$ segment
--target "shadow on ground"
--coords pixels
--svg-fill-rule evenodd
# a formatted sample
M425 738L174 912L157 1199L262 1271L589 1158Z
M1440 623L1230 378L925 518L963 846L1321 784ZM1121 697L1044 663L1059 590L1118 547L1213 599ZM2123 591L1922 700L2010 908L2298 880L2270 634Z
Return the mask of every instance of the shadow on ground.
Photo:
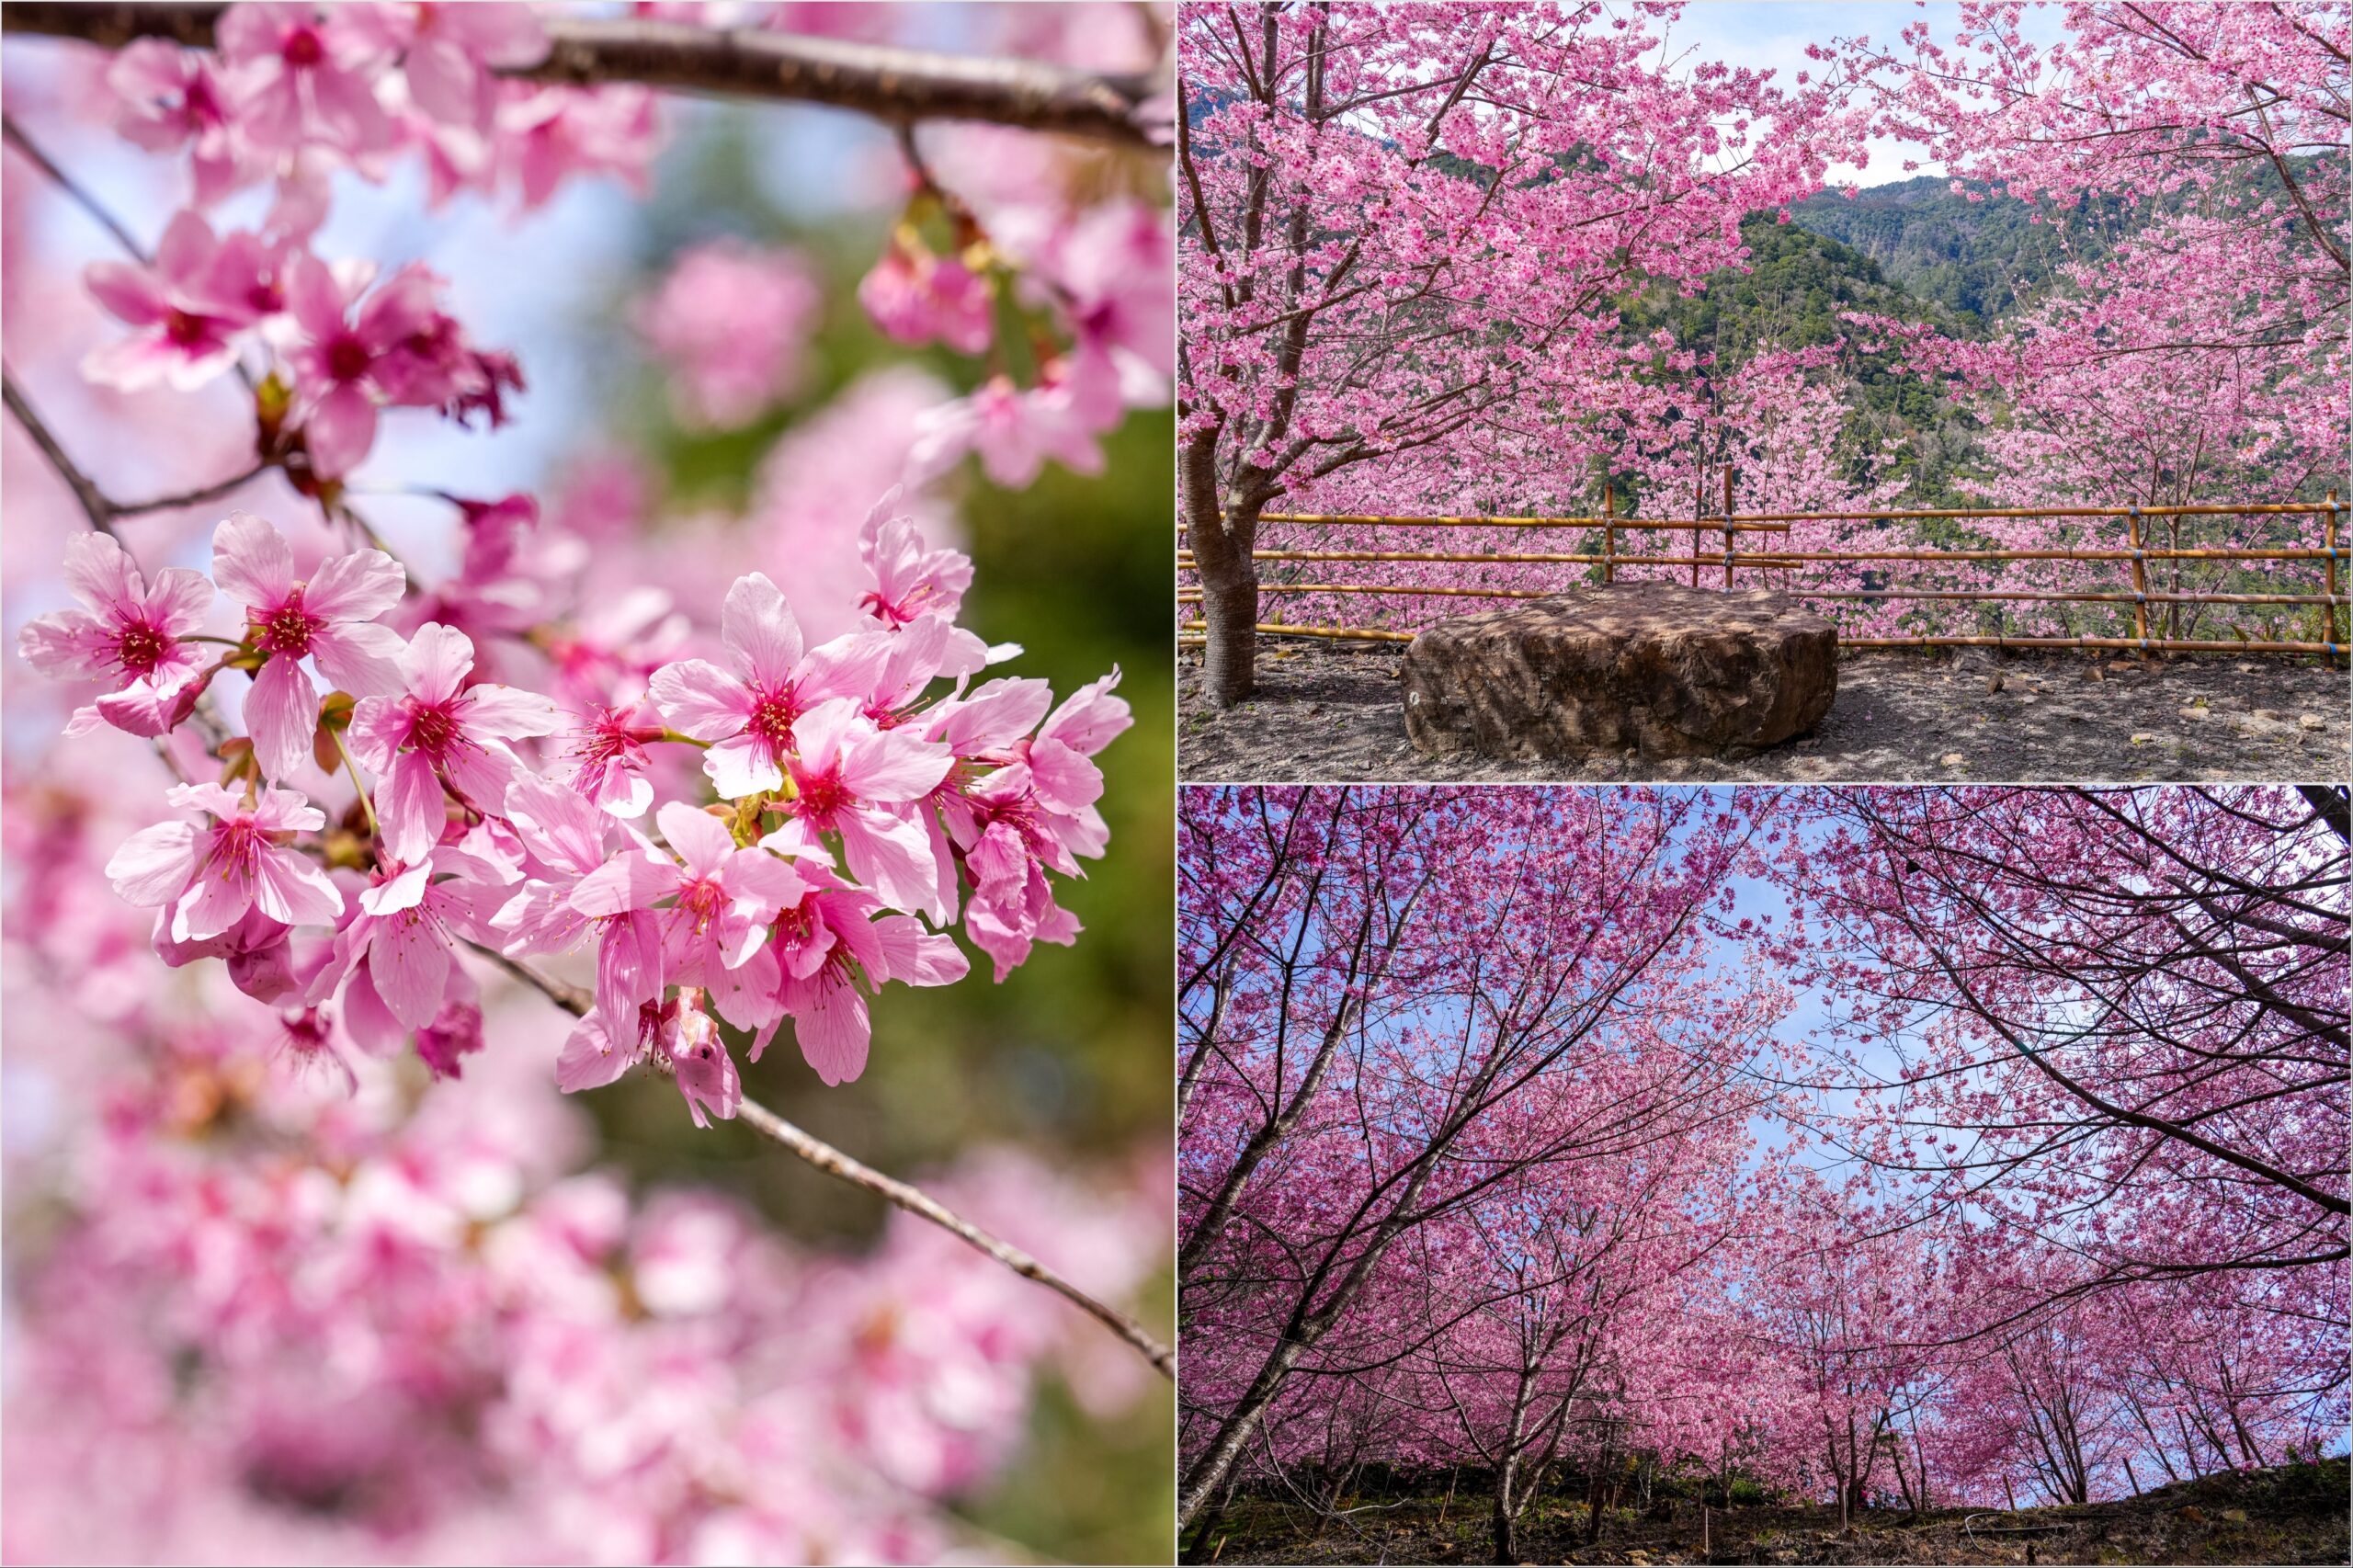
M1916 782L2304 780L2347 777L2353 683L2316 659L2182 655L2167 659L2094 659L2081 653L1847 651L1839 656L1837 699L1816 733L1745 759L1600 756L1579 762L1533 764L1473 757L1424 758L1406 741L1396 676L1401 649L1288 644L1260 649L1258 696L1225 712L1204 699L1198 655L1187 655L1180 669L1180 777L1190 781L1913 781Z
M1583 1505L1547 1495L1535 1500L1518 1528L1523 1557L1536 1563L2345 1563L2348 1553L2347 1460L2339 1459L2249 1472L2223 1473L2166 1486L2141 1496L2089 1506L2021 1510L1866 1510L1842 1532L1835 1506L1711 1509L1705 1552L1697 1502L1662 1498L1650 1510L1604 1510L1601 1540L1586 1546ZM1367 1562L1476 1563L1491 1561L1493 1544L1483 1499L1431 1495L1388 1501L1350 1498L1347 1513L1332 1520L1264 1498L1237 1500L1211 1545L1220 1563Z

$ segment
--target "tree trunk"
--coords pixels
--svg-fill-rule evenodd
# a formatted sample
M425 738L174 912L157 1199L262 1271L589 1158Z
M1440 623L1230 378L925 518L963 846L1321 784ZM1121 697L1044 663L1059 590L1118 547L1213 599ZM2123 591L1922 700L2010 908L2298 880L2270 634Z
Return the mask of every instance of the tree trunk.
M1268 1357L1252 1385L1209 1449L1192 1464L1180 1484L1179 1528L1189 1528L1208 1506L1218 1488L1224 1483L1290 1370L1309 1346L1289 1339Z
M1254 555L1257 518L1263 501L1222 508L1215 471L1215 435L1206 432L1187 441L1180 456L1181 506L1202 593L1206 642L1203 685L1211 702L1222 709L1248 699L1255 691L1255 657L1258 604L1257 574Z

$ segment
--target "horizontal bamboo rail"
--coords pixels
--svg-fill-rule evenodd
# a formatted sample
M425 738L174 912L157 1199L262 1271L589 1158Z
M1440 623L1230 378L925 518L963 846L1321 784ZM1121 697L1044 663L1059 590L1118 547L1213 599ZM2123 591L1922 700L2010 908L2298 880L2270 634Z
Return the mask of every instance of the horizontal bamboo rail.
M1810 562L2109 562L2131 563L2131 591L1973 590L1904 588L1811 590L1783 579L1792 597L1819 600L2114 604L2132 606L2134 635L2129 637L1970 635L1841 639L1846 646L1867 648L1996 646L2172 652L2346 653L2337 641L2335 611L2353 602L2340 590L2340 562L2353 561L2353 543L2341 542L2340 519L2353 513L2353 504L2331 496L2323 502L1979 508L1820 513L1732 512L1732 473L1726 468L1722 512L1687 520L1620 517L1610 499L1600 516L1495 517L1264 513L1259 522L1319 527L1590 528L1602 534L1600 551L1485 551L1254 549L1254 561L1596 565L1613 582L1620 566L1690 567L1722 565L1729 589L1738 567L1790 573ZM2116 517L2127 520L2129 548L1801 551L1782 548L1740 551L1734 538L1741 532L1784 532L1797 522L1882 522ZM2150 637L2149 606L2250 605L2327 608L2327 641ZM2325 562L2325 593L2150 592L2146 566L2158 562ZM2144 519L2318 516L2325 521L2323 547L2150 547L2142 526ZM1259 593L1517 600L1549 597L1559 590L1387 584L1265 583ZM1350 641L1410 642L1415 633L1381 628L1259 623L1258 633ZM1620 554L1617 535L1642 530L1692 533L1689 555ZM1179 523L1179 572L1199 569ZM1701 553L1701 531L1723 538L1721 553ZM1179 605L1199 605L1206 596L1198 586L1178 592ZM1183 632L1206 632L1206 623L1188 620ZM1205 637L1185 635L1179 645L1202 645Z
M2003 647L2052 647L2151 652L2321 653L2340 656L2347 651L2346 644L2331 642L2247 641L2023 636L1954 636L1840 639L1841 648L1998 646ZM1260 623L1255 628L1259 633L1332 640L1411 642L1416 634L1378 628L1334 627ZM1206 621L1182 622L1182 632L1207 632ZM1179 638L1180 645L1199 645L1205 638Z
M2248 561L2342 561L2353 559L2353 544L2319 548L2284 547L2270 550L2220 548L2160 548L2060 551L1727 551L1689 556L1619 555L1614 559L1621 566L1733 563L1768 568L1804 562L1911 561L1935 562L2240 560ZM1601 563L1598 554L1550 552L1480 553L1422 551L1319 551L1260 550L1252 551L1255 560L1407 562L1469 563ZM1191 565L1195 558L1188 549L1178 550L1179 565Z
M1792 587L1788 591L1793 597L1869 601L1893 599L1968 602L1993 601L2176 604L2245 604L2308 606L2344 606L2353 603L2353 595L2195 594L2033 591L1824 590ZM1261 595L1321 593L1408 597L1427 596L1522 599L1554 597L1560 590L1312 583L1263 583L1256 589ZM1178 603L1200 603L1204 596L1197 590L1179 590Z

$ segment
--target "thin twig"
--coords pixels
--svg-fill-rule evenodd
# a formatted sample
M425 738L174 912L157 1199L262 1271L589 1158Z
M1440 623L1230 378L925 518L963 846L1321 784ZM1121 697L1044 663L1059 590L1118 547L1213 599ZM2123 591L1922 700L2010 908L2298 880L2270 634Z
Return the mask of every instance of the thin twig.
M114 522L119 510L67 454L22 394L12 376L0 367L0 399L40 449L49 463L72 490L92 527L111 537L116 536Z
M1156 96L1161 72L1106 75L1027 60L983 58L745 28L714 29L639 18L563 16L544 19L551 49L540 63L501 71L508 77L579 85L620 82L735 97L807 102L852 110L889 123L930 119L982 121L1137 146L1152 145L1151 131L1136 120L1139 106ZM162 37L193 47L210 47L222 4L63 4L12 1L0 6L0 30L74 38L114 49L139 37Z
M258 460L244 472L198 488L134 503L117 505L113 509L117 517L131 517L160 511L192 507L227 495L270 470L274 464Z
M1171 1381L1175 1376L1175 1353L1131 1318L1092 1297L1025 1252L967 1221L916 1187L873 1169L752 1099L741 1101L738 1119L817 1169L942 1228L1022 1277L1055 1291L1114 1332ZM595 1000L587 991L546 975L491 948L472 943L473 949L574 1016L584 1016ZM656 1070L669 1074L672 1068L657 1052L652 1060Z
M0 140L19 152L88 215L108 232L125 251L142 263L152 260L151 255L103 205L61 169L36 143L28 139L12 117L0 112Z

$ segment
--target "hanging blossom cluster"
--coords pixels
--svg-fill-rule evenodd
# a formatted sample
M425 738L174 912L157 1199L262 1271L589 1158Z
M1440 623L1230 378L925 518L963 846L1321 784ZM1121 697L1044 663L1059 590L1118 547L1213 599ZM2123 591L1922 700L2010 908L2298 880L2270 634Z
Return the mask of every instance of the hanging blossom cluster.
M163 802L182 814L131 835L105 868L123 899L156 910L155 951L173 966L218 957L242 991L288 1010L289 1034L309 1051L391 1055L409 1042L438 1075L483 1044L480 1000L458 957L470 945L519 959L593 954L595 1001L563 1050L557 1079L569 1091L606 1085L642 1062L674 1074L698 1124L736 1113L741 1084L713 1015L752 1034L755 1061L788 1018L804 1058L828 1084L857 1078L869 1052L868 994L891 983L940 986L964 978L969 963L946 931L959 925L1003 978L1040 941L1068 944L1080 929L1051 883L1106 848L1096 755L1131 722L1114 672L1059 703L1041 679L972 679L1014 648L990 649L955 620L972 565L894 514L895 492L874 508L859 536L870 580L861 628L809 646L782 592L758 572L739 578L725 597L717 656L661 664L637 700L570 711L553 696L476 678L474 642L460 629L428 620L405 639L379 619L402 599L404 569L379 550L336 554L299 577L291 544L271 523L239 512L215 530L211 576L170 567L151 589L113 537L89 533L68 547L66 571L85 608L42 616L21 632L20 652L43 673L98 680L108 688L74 721L165 738L190 721L222 671L249 674L244 735L222 742L222 778L172 787ZM709 794L655 801L651 760L665 747L696 751ZM334 821L297 786L341 767L353 790ZM201 633L217 597L243 618L236 638Z

